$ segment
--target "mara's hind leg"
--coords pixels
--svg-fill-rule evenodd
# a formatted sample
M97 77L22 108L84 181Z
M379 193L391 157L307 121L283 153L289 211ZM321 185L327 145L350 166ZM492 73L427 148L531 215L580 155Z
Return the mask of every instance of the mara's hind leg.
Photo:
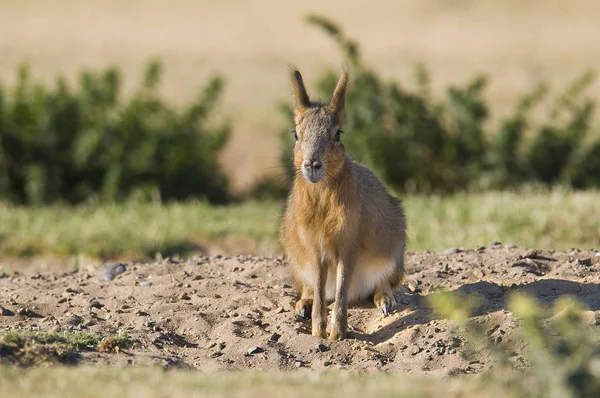
M302 282L301 295L300 299L297 302L295 306L295 311L297 315L301 317L306 319L310 319L311 317L313 301L313 291L311 287L306 284L307 283Z
M393 292L389 278L383 281L376 287L374 295L374 304L380 311L385 317L392 312L395 308L397 304Z
M385 317L392 312L396 307L398 305L394 295L394 292L398 287L402 281L404 276L404 250L403 250L397 254L395 258L395 265L393 274L388 278L382 281L376 288L374 294L374 304Z

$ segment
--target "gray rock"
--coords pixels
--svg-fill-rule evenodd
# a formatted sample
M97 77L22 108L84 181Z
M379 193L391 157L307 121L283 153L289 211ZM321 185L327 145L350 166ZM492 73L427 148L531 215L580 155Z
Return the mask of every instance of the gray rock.
M152 286L152 282L146 281L142 281L144 282L140 282L139 285L141 287L147 287Z
M329 347L321 343L319 343L316 347L317 351L322 353L323 352L329 351Z
M100 303L98 300L94 299L93 299L83 308L86 310L90 310L93 308L100 309L104 307L104 304Z
M110 281L114 280L117 276L125 272L126 268L125 264L121 263L114 263L107 265L101 275L101 280L106 281Z
M450 255L456 254L461 252L461 250L455 247L453 247L444 251L443 254L447 256Z

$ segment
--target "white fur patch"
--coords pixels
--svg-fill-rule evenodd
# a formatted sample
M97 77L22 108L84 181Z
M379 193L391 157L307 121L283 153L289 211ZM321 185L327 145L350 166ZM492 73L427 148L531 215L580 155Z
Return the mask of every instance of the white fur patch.
M365 266L357 268L352 276L349 289L348 298L349 302L356 301L363 299L373 294L377 286L383 281L389 278L393 274L394 268L393 263L391 260L388 266L372 267Z
M379 261L366 267L364 262L356 267L351 278L348 294L348 302L355 302L366 298L374 293L376 287L383 281L391 277L394 271L394 264L393 260L383 262ZM335 300L336 282L336 267L330 267L328 271L326 290L326 297L329 302ZM313 287L314 280L310 264L306 264L301 270L297 271L297 275L309 286Z

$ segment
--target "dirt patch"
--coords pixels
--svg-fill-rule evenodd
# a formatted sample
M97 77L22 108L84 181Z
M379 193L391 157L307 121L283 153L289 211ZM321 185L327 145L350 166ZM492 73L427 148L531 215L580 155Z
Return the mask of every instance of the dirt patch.
M514 333L519 321L506 309L506 301L511 291L529 292L544 304L552 304L559 296L567 294L576 297L588 307L590 323L594 321L600 308L600 253L596 251L533 251L521 248L492 244L473 250L450 249L443 253L420 253L407 255L407 289L398 293L399 308L391 316L383 317L369 302L353 306L349 312L350 338L338 343L310 337L308 323L292 313L297 294L291 286L288 267L283 258L265 258L238 256L233 258L196 257L181 261L169 259L151 264L126 264L127 271L110 281L102 281L100 277L104 267L92 266L72 272L46 272L29 275L12 274L0 278L0 331L82 331L104 336L125 334L134 338L137 343L128 348L85 351L79 353L78 362L106 365L137 365L156 364L167 367L193 367L204 371L246 369L274 370L347 368L362 371L377 369L412 373L442 375L480 372L490 360L483 353L465 359L465 338L453 330L450 320L436 319L426 304L427 296L439 289L454 290L462 294L477 295L480 303L474 321L489 324L488 335L499 344L515 344L515 361L521 355Z

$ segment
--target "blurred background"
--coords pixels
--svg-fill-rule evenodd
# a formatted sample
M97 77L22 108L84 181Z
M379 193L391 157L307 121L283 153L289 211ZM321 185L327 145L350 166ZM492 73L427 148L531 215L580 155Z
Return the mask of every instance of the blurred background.
M301 69L310 92L326 100L342 63L351 63L354 90L349 94L350 121L345 136L350 153L373 168L393 191L404 196L412 220L412 250L478 244L495 238L535 246L598 245L600 229L589 217L598 214L596 189L600 184L600 144L595 106L600 92L594 69L600 56L600 3L590 0L493 0L319 1L286 2L268 1L70 1L4 0L0 2L0 195L3 202L0 244L6 256L30 256L48 252L58 256L86 253L104 258L179 254L193 251L278 254L275 227L279 208L289 182L284 175L291 145L290 88L286 66L289 62ZM78 213L89 222L84 227L69 218ZM520 211L498 211L516 206Z

